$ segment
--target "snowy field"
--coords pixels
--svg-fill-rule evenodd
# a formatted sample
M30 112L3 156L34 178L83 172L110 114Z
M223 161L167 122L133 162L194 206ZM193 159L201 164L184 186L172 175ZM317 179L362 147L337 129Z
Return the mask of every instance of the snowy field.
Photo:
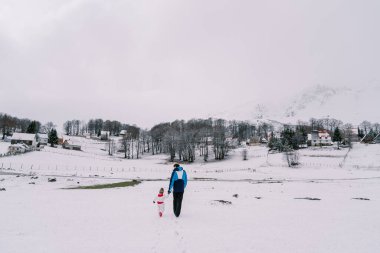
M0 155L4 154L8 152L8 147L11 145L10 142L4 142L0 141Z
M196 163L184 166L190 178L185 194L181 216L176 219L172 212L171 196L167 202L164 217L158 218L156 207L152 202L160 187L167 188L172 166L164 155L146 156L138 160L125 160L118 157L110 157L89 143L89 149L81 152L46 147L43 151L37 151L13 157L0 158L0 187L7 191L0 191L0 253L76 252L229 252L378 252L380 243L380 145L367 145L356 144L352 150L328 148L308 149L301 150L301 165L296 168L287 168L281 154L267 154L267 148L262 146L248 147L249 161L242 161L241 150L233 150L226 161L203 163L200 157ZM128 179L139 179L143 182L135 187L89 190L79 189L75 190L61 189L81 185L118 182ZM57 182L48 182L48 177L57 177ZM216 200L231 201L224 204ZM38 176L32 180L31 175Z

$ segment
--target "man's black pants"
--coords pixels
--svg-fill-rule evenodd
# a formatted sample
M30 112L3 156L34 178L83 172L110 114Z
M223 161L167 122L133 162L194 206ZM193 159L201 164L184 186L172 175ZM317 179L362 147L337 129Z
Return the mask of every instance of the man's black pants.
M176 217L178 217L180 215L182 202L183 196L184 193L182 192L173 192L173 210Z

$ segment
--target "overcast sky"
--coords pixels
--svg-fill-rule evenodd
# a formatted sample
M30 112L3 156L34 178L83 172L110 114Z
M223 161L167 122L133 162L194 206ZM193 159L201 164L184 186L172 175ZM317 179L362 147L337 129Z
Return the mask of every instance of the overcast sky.
M44 123L49 120L59 124L68 119L85 119L99 117L150 127L155 123L182 118L202 117L248 101L254 101L266 96L274 101L291 96L300 90L318 84L329 86L347 86L356 87L380 78L380 1L314 0L243 1L235 0L150 1L146 0L0 0L0 111L16 116L37 119Z

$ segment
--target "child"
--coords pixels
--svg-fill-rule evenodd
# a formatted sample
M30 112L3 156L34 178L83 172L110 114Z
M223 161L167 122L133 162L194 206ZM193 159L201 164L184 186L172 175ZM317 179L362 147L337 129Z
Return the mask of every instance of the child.
M165 209L165 204L164 202L165 200L168 196L169 195L165 196L164 193L164 189L162 188L160 188L159 193L157 196L153 201L153 203L156 203L157 201L158 213L159 211L159 215L161 218Z

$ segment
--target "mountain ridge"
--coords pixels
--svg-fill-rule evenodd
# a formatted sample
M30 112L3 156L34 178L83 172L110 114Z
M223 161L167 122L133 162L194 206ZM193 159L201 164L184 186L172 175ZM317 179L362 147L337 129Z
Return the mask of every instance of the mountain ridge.
M366 120L372 122L380 122L380 111L377 111L380 106L380 101L377 97L380 92L380 82L371 82L373 83L356 88L342 86L340 87L331 87L319 84L302 91L290 98L286 98L282 101L273 104L269 101L259 104L257 100L249 101L225 111L214 114L213 117L219 117L228 119L245 120L254 122L260 120L271 120L281 122L285 124L294 124L300 121L308 121L312 118L333 118L341 120L345 123L349 123L357 125Z

